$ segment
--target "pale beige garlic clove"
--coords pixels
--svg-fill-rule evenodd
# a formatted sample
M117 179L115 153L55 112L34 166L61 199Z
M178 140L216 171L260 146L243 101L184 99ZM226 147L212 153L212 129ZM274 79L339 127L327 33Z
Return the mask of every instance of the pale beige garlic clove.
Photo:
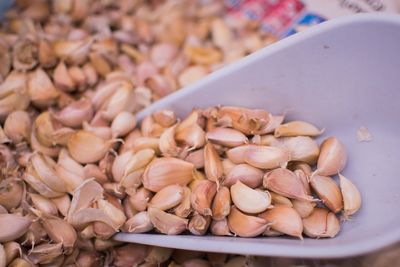
M36 44L28 38L23 38L19 40L13 45L12 54L12 61L14 69L21 71L25 71L29 70L33 68L37 65L38 61L38 48Z
M305 218L309 216L313 211L316 206L316 204L315 202L300 200L293 199L295 200L292 200L293 207L301 217L301 218Z
M244 134L239 131L233 129L227 128L218 127L206 133L206 139L211 142L215 144L217 144L228 147L235 147L243 145L247 143L248 143L248 139Z
M120 81L108 81L104 84L100 84L96 89L94 93L90 98L91 101L96 111L100 109L106 105L108 100L110 99L117 90L119 88L123 86L127 82L123 80L118 80Z
M271 169L286 166L291 159L290 154L286 149L277 147L263 146L252 146L244 151L244 161L248 164L254 167L264 169Z
M83 169L85 179L87 179L94 178L98 183L103 184L104 184L110 181L107 175L98 165L94 164L86 164L84 168Z
M212 219L215 220L221 220L225 218L229 215L231 206L231 199L230 192L228 188L224 186L223 186L219 188L218 188L217 192L213 200L212 205Z
M30 198L34 207L42 212L46 214L53 215L57 215L58 213L57 207L55 206L53 202L46 198L38 194L30 193L29 194Z
M82 123L82 129L85 131L95 135L96 136L105 140L110 140L112 137L112 131L110 127L106 126L93 126L88 123L86 121Z
M274 133L275 137L279 137L298 136L316 136L320 135L323 131L324 130L319 130L318 128L310 123L302 121L292 121L281 125L276 128Z
M344 145L335 137L328 137L321 145L320 150L320 154L318 159L317 168L317 173L321 175L328 176L336 174L342 171L346 165L347 159L347 154Z
M130 190L134 190L142 185L142 177L145 171L145 170L144 166L143 168L136 170L130 173L121 180L119 184L127 190L130 189Z
M151 221L155 228L160 232L164 234L171 235L176 235L181 233L185 231L188 224L188 220L182 218L172 214L167 213L158 209L149 207L148 212Z
M213 235L220 236L231 236L233 235L230 231L228 224L227 218L225 218L221 220L212 220L210 227L210 231Z
M120 147L118 153L121 154L122 154L131 150L132 150L134 143L138 137L142 137L141 133L139 129L135 129L126 136L123 143Z
M197 235L205 235L207 232L211 222L211 216L203 216L199 214L195 214L190 220L188 225L188 229L192 234Z
M130 266L139 266L145 259L149 252L149 247L145 245L139 244L128 244L126 245L120 246L116 248L115 247L113 259L114 258L113 264L117 267ZM116 244L112 244L113 247Z
M294 208L283 205L278 205L258 215L267 221L272 229L279 232L302 239L303 226L302 219Z
M170 185L165 187L159 191L154 195L149 203L149 207L153 207L164 211L172 208L180 204L183 199L184 195L184 191L182 186L178 185Z
M0 205L4 207L5 209L10 210L18 207L20 204L23 197L24 192L23 187L21 183L17 181L3 180L0 184Z
M181 142L187 145L191 150L194 149L202 147L205 144L206 140L206 135L204 131L197 123L193 123L192 125L187 126L184 128L182 127L183 121L177 128L175 137L177 141Z
M332 178L324 176L317 175L313 175L310 179L310 183L313 189L326 206L333 212L336 213L343 209L343 201L342 194L339 187Z
M93 231L94 237L105 240L110 239L116 232L116 230L111 226L101 221L95 221L90 225L93 225ZM85 230L87 228L86 226Z
M175 132L177 125L174 125L165 130L161 135L159 141L159 148L161 152L164 157L177 157L180 153L182 150L177 144L175 140Z
M197 185L192 189L191 200L192 208L200 214L205 216L210 215L212 215L212 212L211 207L212 201L217 191L217 184L214 182L207 180L202 180L197 183Z
M131 113L126 111L122 111L115 117L111 124L111 130L114 138L124 136L134 129L136 126L136 117Z
M308 194L310 195L311 194L311 190L309 178L311 176L307 176L302 170L298 169L293 171L302 183L307 193Z
M274 192L270 192L271 197L271 201L272 205L284 205L289 207L293 207L292 201L288 198L280 195Z
M134 92L133 88L131 84L125 82L121 84L118 88L107 101L103 109L102 117L107 120L112 121L120 112L125 111L132 112L135 108L134 100L135 101L133 96Z
M293 199L305 200L309 201L313 201L313 198L309 195L307 193L302 182L299 179L293 172L287 169L281 168L277 168L265 174L263 182L263 186L268 189L280 195Z
M160 137L163 132L164 132L165 128L160 125L161 124L156 123L151 115L148 115L142 120L140 129L142 133L143 136L148 137L156 137L156 138Z
M46 107L51 105L55 102L59 95L59 93L54 86L49 76L40 68L39 68L29 74L28 85L28 92L32 102L39 107Z
M185 161L192 163L196 169L199 169L204 168L205 161L204 158L204 149L200 149L192 152L191 152L186 156Z
M77 234L74 228L66 221L61 219L55 218L44 218L41 222L49 237L53 242L58 243L62 243L63 248L65 253L68 254L72 251L74 246L77 239Z
M138 137L133 143L132 147L131 149L135 152L148 148L152 149L157 153L155 154L160 154L159 145L159 138L149 137Z
M56 198L51 198L52 203L53 202L57 209L64 217L67 216L69 208L70 208L71 204L71 200L68 194L65 194Z
M167 261L171 256L174 250L175 249L170 248L158 247L154 246L149 249L150 250L148 254L145 259L145 263L142 264L141 267L145 267L158 266Z
M67 192L71 193L83 183L86 177L77 175L74 173L69 171L63 167L58 164L54 166L55 171L59 178L64 182L66 189Z
M144 233L152 230L153 229L153 225L151 222L149 215L147 211L143 211L136 214L132 217L126 221L122 229L126 232L131 233Z
M222 178L223 174L223 167L222 162L213 144L209 143L204 147L204 165L205 173L208 179L215 182L219 183L219 180Z
M53 73L53 77L55 84L56 87L66 92L71 92L75 90L76 89L76 85L73 79L71 78L67 68L64 62L62 60L55 68Z
M54 259L63 254L62 247L62 243L58 243L56 244L41 244L35 247L29 251L29 255L28 258L35 264L44 264L51 263Z
M22 255L22 251L21 246L19 243L12 241L11 241L3 244L4 253L5 259L6 261L4 267L5 265L10 263L16 258L19 256L20 258ZM1 255L0 257L1 259Z
M143 187L137 189L135 193L131 195L130 194L129 200L133 208L138 211L145 211L147 208L149 202L152 197L153 197L153 193L147 189Z
M191 191L188 187L184 186L183 189L183 198L180 204L173 209L174 214L180 217L185 218L186 218L190 215L192 211L191 202Z
M24 111L15 111L11 113L10 113L7 118L4 124L4 132L7 137L15 144L21 143L23 141L29 141L30 137L31 125L31 118L30 118L28 113Z
M163 188L168 185L174 184L185 185L189 183L192 179L192 173L194 169L194 165L185 161L174 158L159 158L154 160L148 165L144 174L143 175L143 183L144 187L154 192L157 192Z
M339 175L340 183L340 187L343 198L343 202L344 206L343 208L344 212L344 216L347 218L355 213L360 209L362 201L360 192L354 184L354 183L344 176L340 174Z
M243 237L255 237L263 233L266 229L268 225L267 221L261 218L255 216L247 215L239 211L236 207L232 207L230 213L228 217L228 225L231 232L238 236Z
M240 164L233 166L229 172L227 173L225 178L223 182L223 185L230 187L238 181L239 181L252 188L256 188L262 185L262 184L264 173L263 171L250 165L246 164ZM226 161L224 160L224 161L226 165Z
M171 110L166 109L162 109L155 112L152 115L155 122L166 128L169 127L170 127L176 123L177 119L175 112L174 112Z
M179 75L178 80L180 86L183 87L187 86L206 76L209 72L206 67L205 67L201 65L195 65L188 67Z
M273 133L282 123L284 121L285 115L279 115L275 116L270 114L268 123L263 127L256 131L254 131L254 134L260 135L264 135ZM268 145L266 144L261 144L264 145Z
M80 40L67 40L57 41L53 44L53 48L55 53L58 58L63 59L70 64L80 64L84 62L87 58L92 42L91 38L87 38Z
M289 151L291 156L291 160L304 162L310 164L316 164L320 151L317 143L311 138L307 136L298 136L296 137L288 137L281 140L281 146Z
M14 214L0 214L0 227L2 230L0 233L0 242L3 243L15 240L25 234L32 222L29 218L21 216Z
M300 162L291 162L289 168L290 169L294 171L296 174L296 170L298 170L302 171L305 175L308 180L310 176L311 178L312 173L312 169L310 165L306 163Z
M320 208L315 208L311 215L303 219L304 233L308 236L314 238L333 237L337 235L340 230L340 224L338 219L334 213L330 212L326 209Z
M230 189L232 201L237 208L243 212L252 214L264 212L270 205L271 203L271 197L267 191L255 190L247 186L238 180L234 185L232 185Z
M85 176L84 173L84 167L73 159L69 154L67 149L66 148L62 148L59 153L58 156L57 164L70 172L74 173L76 175L81 177Z
M80 127L84 121L90 121L93 117L94 113L91 101L85 98L81 98L80 100L76 101L65 107L61 110L52 114L54 118L60 122L64 125L70 127Z

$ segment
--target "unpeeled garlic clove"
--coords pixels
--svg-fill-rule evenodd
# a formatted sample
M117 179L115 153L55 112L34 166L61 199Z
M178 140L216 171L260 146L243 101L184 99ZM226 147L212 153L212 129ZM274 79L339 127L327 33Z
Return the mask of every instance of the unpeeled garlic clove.
M211 222L211 217L209 216L203 216L199 214L195 214L190 220L188 225L188 229L192 234L197 235L205 235L208 230L209 227Z
M81 98L80 100L73 102L59 111L53 113L54 118L60 122L64 125L70 127L80 127L84 121L90 121L94 114L92 103L87 98Z
M196 169L199 169L204 168L204 149L201 149L194 151L188 154L188 156L186 156L185 161L187 161L193 164Z
M296 170L298 170L302 171L305 175L308 180L310 176L311 178L312 173L312 170L310 165L306 163L300 162L291 162L290 167L290 169L294 171L296 174Z
M153 225L151 222L149 215L147 211L143 211L136 214L125 222L123 229L125 232L132 233L144 233L152 230L153 229Z
M115 182L120 182L124 176L125 168L130 159L134 156L134 152L131 150L118 154L115 158L113 162L112 169L112 175Z
M158 154L160 153L159 146L159 138L147 137L139 137L133 142L132 146L132 150L135 152L148 148L152 149Z
M78 187L83 183L85 177L76 175L75 173L69 171L63 167L57 164L54 168L57 174L61 179L64 183L66 187L66 191L70 193L71 193Z
M161 152L163 156L168 157L177 157L181 151L182 150L177 144L175 140L175 133L176 125L174 125L165 130L161 135L159 141L159 147Z
M252 146L244 151L244 161L248 164L254 167L264 169L272 169L284 166L291 160L290 154L286 149L277 147L263 146Z
M158 209L150 207L148 210L148 213L151 221L155 228L160 232L164 234L171 235L176 235L181 233L186 230L186 228L188 224L188 220L182 218L172 214L167 213Z
M332 212L336 213L343 209L343 200L341 192L339 187L332 178L324 176L317 175L313 175L310 179L310 183L312 187L319 197L323 202Z
M13 214L0 214L0 229L3 229L0 233L0 242L3 243L15 240L25 234L32 222L29 218Z
M219 181L223 174L223 169L222 162L213 144L209 143L207 143L204 148L204 167L207 178L211 181Z
M91 133L105 140L108 140L112 138L112 132L110 127L106 127L100 126L99 127L90 125L90 124L85 121L82 125L82 129L87 132Z
M133 208L138 211L145 211L150 200L153 196L153 193L147 189L143 187L142 187L138 189L137 190L137 191L129 197L129 200ZM161 188L160 192L162 190Z
M276 128L280 126L284 120L285 116L286 115L278 115L276 116L269 114L269 120L267 124L265 126L254 132L254 134L260 135L264 135L272 133L276 130ZM262 145L266 145L268 144L264 144Z
M211 142L217 144L228 147L236 147L248 143L248 138L242 133L236 130L228 128L217 127L210 131L206 133L206 139Z
M11 113L10 113L7 118L4 124L4 132L7 137L15 144L21 143L23 140L29 141L30 137L31 125L31 120L28 113L24 111L15 111Z
M305 188L303 184L296 175L291 171L287 169L281 168L277 168L265 174L263 182L263 186L268 189L278 194L289 198L310 201L314 199L309 195L308 195Z
M261 218L254 216L247 215L239 211L236 207L232 207L230 213L228 217L228 225L231 232L238 236L243 237L255 237L263 233L266 229L268 225L267 221Z
M223 159L222 162L224 174L225 178L229 173L236 165L236 164L231 161L232 160L225 158L227 159Z
M63 254L62 247L62 243L57 243L59 244L41 244L35 247L29 251L29 255L28 258L35 264L43 264L52 263L54 259Z
M53 77L56 87L66 92L71 92L75 90L76 89L76 85L73 79L71 78L67 68L64 62L62 60L55 68L53 73Z
M265 232L262 234L263 236L274 237L280 236L284 235L284 234L278 231L274 230L270 229L272 228L267 228Z
M119 199L123 199L126 195L125 189L119 184L117 183L103 183L102 185L104 189L105 192L111 196L112 196Z
M165 187L159 191L154 195L149 203L149 206L152 207L165 211L170 209L180 204L183 199L184 193L183 187L179 185L170 185Z
M204 131L197 123L193 123L193 124L183 128L180 126L184 123L182 122L177 128L175 137L177 141L181 142L187 145L190 149L194 149L202 147L205 144L206 140L206 135Z
M268 192L269 191L264 192L259 190L255 190L247 186L238 180L234 185L232 185L230 189L232 201L237 208L243 212L252 214L264 212L270 205L271 203L271 197Z
M207 180L202 180L198 182L198 183L192 190L191 198L191 202L192 206L194 209L196 211L200 214L205 216L210 215L212 215L211 204L214 197L217 191L217 184L214 182Z
M223 182L223 185L230 187L238 181L239 181L248 186L252 188L256 188L262 185L262 184L264 173L263 171L250 165L246 164L239 164L234 166L233 166L229 172L227 173L225 178Z
M267 221L272 229L279 232L302 239L303 225L302 220L300 216L296 211L296 210L290 207L283 205L278 205L270 209L259 215L259 216Z
M223 186L223 187L218 188L217 192L213 200L212 205L212 216L213 220L221 220L225 218L230 213L231 203L230 191L227 187Z
M107 175L98 165L94 164L87 164L83 169L84 174L84 178L87 179L94 178L98 183L103 184L109 182L108 176Z
M320 153L317 164L317 173L321 175L328 176L336 174L342 171L346 165L347 159L347 154L343 144L335 137L329 137L321 144Z
M114 249L114 258L113 265L117 267L130 266L139 266L145 259L149 252L149 247L145 245L139 244L130 244L126 245L120 246ZM112 247L116 244L111 244Z
M21 258L17 258L15 259L7 266L12 267L31 267L32 265L29 261Z
M30 73L28 81L28 90L31 100L36 106L41 107L46 107L51 105L55 102L59 95L59 93L54 86L50 78L43 69L37 68L36 70Z
M334 213L330 212L326 209L320 208L315 208L311 215L303 219L304 233L308 236L313 238L332 237L336 236L340 229L340 224L338 219Z
M343 198L344 208L343 207L345 217L349 217L349 216L354 214L355 213L360 209L362 201L361 199L361 195L359 191L355 185L348 179L344 176L340 174L339 175L340 183L340 187Z
M281 125L276 128L274 133L275 137L306 136L316 136L320 135L323 131L324 130L319 130L317 127L307 122L301 121L292 121Z
M131 113L126 111L122 111L115 117L111 124L111 130L114 138L124 136L133 130L136 126L136 117Z
M99 199L97 202L98 208L101 210L114 222L115 228L119 229L125 222L126 221L126 217L122 210L116 207L108 201L107 200Z
M0 205L4 207L5 209L10 210L19 206L23 197L23 187L20 182L15 181L3 180L5 183L0 182Z
M231 236L233 235L230 231L228 224L227 218L225 218L221 220L213 220L211 223L210 227L210 231L213 235L220 236Z
M93 227L93 231L94 237L96 237L105 240L110 239L117 231L111 226L103 222L99 221L95 221L91 224ZM87 228L86 226L85 230Z
M57 207L48 199L37 194L31 193L29 195L32 201L33 206L37 209L41 211L46 214L53 215L57 215L58 213Z
M289 151L291 156L291 160L305 162L309 164L315 164L318 158L320 150L317 143L311 138L307 136L299 136L295 137L288 137L283 139L281 146L285 148Z
M294 170L294 172L299 179L302 183L307 193L308 194L310 195L311 194L311 190L309 181L309 177L311 176L307 176L302 170L298 169L296 170Z
M54 204L58 210L63 216L67 216L69 208L70 208L71 204L71 200L68 194L65 194L61 196L56 198L52 198L51 200Z
M191 191L188 187L184 186L183 189L183 198L180 204L174 208L174 214L178 216L183 218L187 218L190 214L192 212L191 201Z
M316 203L314 202L306 201L302 200L298 200L294 199L295 200L292 200L293 207L301 217L301 218L305 218L309 216L313 211L316 206Z
M185 185L189 183L192 179L192 173L194 169L193 164L187 162L179 159L173 158L159 158L154 160L148 165L144 174L143 175L143 183L144 187L154 192L157 192L166 186L172 184Z
M135 106L134 102L135 100L134 95L134 91L132 86L130 83L124 82L118 88L112 95L108 100L106 104L103 109L102 116L107 120L112 121L121 111L133 112Z
M2 266L5 266L11 262L16 258L19 256L21 256L22 252L21 245L16 242L12 241L11 241L3 244L4 253L3 257L5 257L5 264ZM0 254L0 258L2 257ZM1 259L0 261L1 263Z
M152 114L154 121L164 127L170 127L176 123L177 119L176 114L171 110L166 109L162 109L157 111Z
M274 192L270 192L271 197L271 201L272 205L284 205L289 207L293 207L292 201L290 199L280 195Z
M164 126L163 128L160 124L156 123L151 115L148 115L142 120L140 129L142 133L143 136L148 137L160 137L164 130Z
M55 218L46 218L41 221L42 225L46 231L51 240L56 243L62 243L65 253L68 254L73 251L72 250L77 239L77 235L75 229L66 221L61 219Z
M84 175L84 167L73 159L69 154L67 149L63 148L60 151L59 155L58 153L58 159L57 164L59 165L70 172L71 172L78 176L83 177Z
M149 165L149 164L153 159L155 155L155 151L152 149L146 148L148 149L143 149L139 151L137 151L134 155L130 157L123 169L124 169L122 180L131 173L132 173Z
M245 152L251 148L255 148L258 146L254 145L243 145L233 148L229 149L226 153L227 158L233 163L235 164L239 164L246 163L245 160Z

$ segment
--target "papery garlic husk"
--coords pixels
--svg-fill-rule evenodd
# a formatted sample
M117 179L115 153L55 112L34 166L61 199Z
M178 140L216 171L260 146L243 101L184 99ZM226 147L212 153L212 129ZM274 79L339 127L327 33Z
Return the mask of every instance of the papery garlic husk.
M20 182L17 181L3 180L0 183L0 205L1 205L8 210L10 210L19 206L23 197L23 187Z
M231 236L233 235L230 231L228 224L227 218L225 218L221 220L212 220L210 227L210 231L213 235L220 236Z
M123 229L124 232L133 233L144 233L152 230L153 228L153 224L152 224L149 216L147 211L143 211L136 214L132 217L126 221L122 229Z
M0 242L3 243L15 240L25 234L32 222L29 218L20 216L15 214L0 214L0 229L3 229L0 233Z
M37 209L46 214L53 215L57 215L58 213L57 207L55 206L53 202L52 202L48 199L38 194L30 193L29 195L31 199L33 206Z
M192 150L192 149L196 149L201 147L205 145L206 139L206 135L203 129L196 123L194 123L184 128L182 128L182 123L178 125L175 136L176 140L185 144Z
M164 234L171 235L176 235L181 233L185 231L188 224L188 220L182 218L172 214L167 213L158 209L150 207L148 210L148 213L151 221L155 228L160 232Z
M321 175L326 176L334 175L342 171L346 165L347 159L347 154L344 145L335 137L328 137L321 145L320 150L320 154L318 159L317 168L317 173Z
M315 208L311 215L303 219L303 230L306 235L313 238L332 237L336 236L340 229L340 224L338 219L334 213L330 212L326 209L320 208Z
M263 182L263 186L268 189L278 194L292 199L296 199L309 201L313 200L312 196L308 195L305 188L303 184L296 175L291 171L287 169L281 168L277 168L265 174Z
M204 148L204 165L205 173L208 179L211 181L219 182L223 175L223 169L222 162L213 144L209 143L207 143Z
M238 181L239 181L248 186L252 188L256 188L262 185L262 184L264 173L263 171L250 165L246 164L239 164L234 166L233 166L226 176L223 182L223 185L230 187Z
M15 144L21 143L23 140L29 141L30 137L31 127L31 120L28 113L24 111L15 111L11 113L10 113L7 118L4 124L4 132L9 139Z
M196 215L192 216L190 220L188 225L188 229L192 234L197 235L205 235L207 232L211 222L211 217L209 216L203 216L199 214L194 214Z
M302 239L303 225L302 220L300 216L295 209L284 205L277 205L270 209L269 209L263 213L259 214L258 216L264 219L269 223L271 228L282 233Z
M349 216L354 214L355 213L360 209L362 201L360 192L354 184L353 182L352 182L344 176L340 174L339 175L340 183L340 187L343 198L344 208L343 207L344 212L344 216L348 218Z
M236 147L248 143L248 139L244 134L239 131L233 129L227 128L218 127L206 133L206 139L210 142L224 146L229 147Z
M244 151L244 161L248 164L254 167L264 169L271 169L286 166L287 162L291 160L289 151L283 148L266 146L251 146Z
M320 130L315 126L307 122L301 121L292 121L281 125L276 128L274 133L275 137L282 137L301 136L316 136L320 135L323 131L324 130Z
M214 182L207 180L202 180L198 182L198 184L192 189L191 200L192 208L200 214L205 216L210 215L212 215L212 212L211 207L212 201L217 191L217 184Z
M317 175L313 175L310 179L310 183L313 189L326 206L333 212L336 213L343 209L343 201L342 194L339 187L332 178L324 176Z
M56 198L52 198L51 200L54 204L58 210L63 216L67 216L68 212L69 209L71 204L71 200L68 194L65 194L61 196Z
M176 114L171 110L164 109L154 112L152 115L155 122L166 128L169 127L170 127L176 123L177 119Z
M178 216L183 218L187 218L191 213L192 212L191 201L191 190L186 186L183 187L183 197L179 205L176 206L173 210L174 214Z
M272 205L284 205L289 207L293 207L292 201L290 199L280 195L274 192L269 192L271 196L271 201Z
M189 183L192 179L192 173L194 169L194 165L185 161L174 158L159 158L154 160L148 165L144 174L143 175L143 183L144 187L154 192L157 192L163 188L168 185L174 184L185 185Z
M318 158L319 154L319 148L317 143L311 138L307 136L299 136L295 137L289 137L285 138L281 141L282 145L281 146L285 148L290 152L291 160L305 162L309 164L315 164Z
M55 244L41 244L35 247L31 250L30 249L28 258L35 264L44 264L51 263L52 261L63 253L62 248L62 243L59 243Z
M196 169L204 168L204 149L198 149L200 150L196 150L188 154L188 156L186 156L185 161L187 161L193 164Z
M111 124L111 128L112 132L114 138L124 136L133 130L136 126L136 117L131 113L126 111L122 111L115 117Z
M184 195L184 191L182 186L178 185L169 185L158 191L151 199L151 200L148 205L155 208L165 211L170 209L180 204L183 199Z
M230 192L228 188L224 186L218 188L217 192L213 200L212 205L212 219L215 220L220 220L224 219L228 214L229 216L231 205L231 201Z
M295 200L292 200L293 207L301 217L301 218L305 218L309 216L313 211L316 206L316 203L314 202L306 201L302 200L298 200L294 199Z
M266 210L270 206L271 202L271 197L267 191L256 190L249 187L238 180L235 184L230 187L231 197L232 197L232 201L237 208L243 212L253 214L260 213Z
M138 189L137 189L135 193L130 195L129 200L133 208L138 211L145 211L147 208L148 204L150 200L153 196L153 193L147 189L143 187L142 187ZM161 188L160 192L162 190Z
M85 131L78 131L72 135L69 139L67 144L68 150L73 159L80 163L93 163L98 161L104 157L109 150L111 146L115 141L111 140L107 141L99 137L92 133Z
M59 95L59 92L57 91L48 75L40 67L34 71L30 73L28 83L28 90L31 100L36 106L41 107L46 107L51 105L55 102Z
M256 131L254 131L254 134L259 135L263 135L273 133L276 129L276 128L280 126L284 120L285 116L286 115L279 115L275 116L270 114L268 123L263 127ZM268 144L264 144L262 145L266 145Z
M139 244L130 244L126 245L120 246L114 249L114 253L113 259L114 257L113 265L117 267L130 266L139 266L145 259L149 252L149 247L145 245Z
M2 257L5 257L5 264L2 266L6 266L6 264L8 264L16 258L22 254L21 245L16 242L12 241L11 241L3 244L4 254L6 254ZM1 259L1 254L0 257Z
M159 147L161 152L164 157L177 157L180 153L182 150L177 144L175 140L175 133L176 125L172 126L164 131L161 135L159 141Z
M58 243L62 243L65 253L68 254L72 251L76 241L77 235L75 229L66 221L61 219L53 218L44 218L41 222L48 235L53 242Z
M19 240L21 244L24 244L30 246L34 246L34 245L39 243L47 237L47 234L45 230L37 218L33 214L29 214L25 217L28 217L32 222L28 230Z
M155 154L154 150L150 149L143 149L139 151L138 151L132 156L129 159L123 169L124 169L122 180L131 173L143 168L144 168L149 165L149 164L153 159L155 155Z
M266 229L268 225L267 221L261 218L254 216L247 215L241 212L235 207L233 206L227 220L228 220L228 225L231 232L238 236L243 237L255 237L263 233Z
M94 114L93 108L90 100L85 98L81 98L81 99L68 105L61 110L57 112L53 113L54 118L56 119L64 125L70 127L80 127L84 121L90 121Z

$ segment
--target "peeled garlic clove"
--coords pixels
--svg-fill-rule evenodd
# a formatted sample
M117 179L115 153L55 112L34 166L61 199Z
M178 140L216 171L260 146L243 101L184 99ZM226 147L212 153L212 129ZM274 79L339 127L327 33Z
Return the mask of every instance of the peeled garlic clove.
M125 222L123 229L125 232L132 233L144 233L152 230L153 228L153 224L152 224L149 216L147 211L143 211L136 214Z
M232 201L237 208L244 212L252 214L259 213L264 211L270 206L271 202L271 197L268 192L258 191L260 190L255 190L247 186L239 181L232 185L230 189Z
M2 229L0 232L0 242L3 243L15 240L25 234L31 224L32 221L26 217L18 216L20 215L10 214L0 214L0 229Z
M294 173L287 169L281 168L277 168L265 174L263 182L263 186L268 189L278 194L289 198L310 201L314 199L309 195L308 195L302 183L299 179Z
M340 183L340 187L343 198L344 208L343 207L344 213L344 215L347 217L354 214L355 213L360 209L362 201L361 199L361 195L359 191L355 185L348 179L344 176L340 174L339 175Z
M232 207L231 211L228 217L228 225L230 230L236 235L242 237L255 237L263 233L266 229L268 225L266 220L258 217L247 215L239 211L236 207Z
M272 192L270 192L271 197L271 201L272 205L284 205L289 207L293 207L292 201L291 200L276 193Z
M180 204L174 208L174 214L178 216L183 218L187 218L190 214L192 212L191 201L191 191L187 186L183 187L183 198Z
M256 188L262 185L262 184L264 173L263 171L250 165L246 164L240 164L233 166L230 171L226 174L226 176L223 182L223 184L229 187L236 183L238 181L239 181L248 186L252 188Z
M194 149L202 147L205 144L206 140L206 135L204 131L197 123L193 123L193 124L183 128L178 125L178 128L177 128L175 137L177 141L182 142L190 147L190 149Z
M153 196L153 193L147 189L143 187L141 187L133 194L129 197L129 200L133 208L138 211L145 211L150 200Z
M335 215L331 212L325 209L319 208L315 208L311 215L303 219L304 233L308 236L314 238L330 237L334 237L340 230L340 225L339 221Z
M113 135L114 138L124 136L133 130L136 126L136 117L131 113L126 111L122 111L115 117L111 124L111 128Z
M151 221L155 228L160 232L164 234L171 235L176 235L181 233L186 230L186 228L188 224L188 220L184 219L172 214L167 213L158 209L150 207L148 210L148 213Z
M278 205L258 215L272 225L270 225L273 230L292 236L302 239L303 225L302 220L300 216L296 211L296 210L290 207L283 205Z
M213 235L220 236L231 236L233 235L230 231L228 224L227 218L225 218L221 220L213 220L211 223L210 227L210 231Z
M194 209L196 211L200 214L205 216L208 215L212 215L211 204L214 197L217 191L217 184L214 182L207 180L202 180L198 182L198 183L192 190L191 198L191 202L192 206Z
M149 203L149 206L159 209L164 211L172 208L180 204L183 199L184 194L183 189L183 187L179 185L170 185L165 187L159 191L154 195Z
M295 199L293 200L292 201L293 207L298 213L301 217L301 218L305 218L309 216L313 211L317 203L313 202L301 200L297 200Z
M46 107L51 105L55 102L59 95L59 93L54 86L50 78L43 69L37 68L36 70L30 73L28 83L28 90L31 100L36 106L41 107Z
M30 137L31 125L31 120L28 113L24 111L15 111L11 113L10 113L7 118L4 124L4 132L7 137L15 144L17 144L25 140L29 141Z
M286 123L279 126L275 129L275 134L274 132L275 137L294 136L316 136L320 135L323 131L324 130L320 130L315 126L307 122L301 121L293 121Z
M152 114L154 121L164 127L170 127L174 124L176 123L177 119L176 114L171 110L164 109L156 111Z
M231 203L230 190L226 187L224 186L219 188L213 200L212 207L212 218L215 220L221 220L225 218L230 213Z
M199 214L195 214L190 220L188 225L188 229L192 234L197 235L205 235L208 229L211 222L211 217L209 216L203 216Z
M54 118L60 122L64 125L70 127L80 127L84 121L90 121L94 114L92 104L89 100L85 98L81 98L81 99L68 105L61 110L53 113Z
M329 137L321 144L320 153L318 160L317 167L317 173L321 175L328 176L336 174L342 171L346 165L347 159L347 154L344 145L335 137Z
M222 162L213 144L209 143L207 143L204 148L204 167L207 178L212 181L219 181L223 174L223 169Z
M287 165L286 164L290 159L291 161L290 154L286 149L277 147L261 146L250 146L244 153L244 161L248 164L252 165L254 167L264 169L272 169Z
M181 151L181 148L179 148L175 140L175 133L176 125L165 130L161 135L159 141L159 147L161 152L163 156L168 157L174 157L178 156Z
M248 143L248 138L242 133L236 130L228 128L217 127L210 131L206 133L206 139L211 142L217 144L222 145L228 147L236 147Z
M185 161L187 161L193 164L196 169L204 168L204 149L200 149L195 151L194 151L188 154L188 155L185 159Z
M144 174L143 175L143 183L144 187L154 192L157 192L166 186L172 184L185 185L189 183L192 179L192 173L194 168L193 164L189 163L185 161L174 158L159 158L154 160L148 165Z
M30 193L29 195L32 201L33 206L37 209L41 211L46 214L55 215L59 214L58 213L57 207L48 199L37 194Z
M319 197L328 208L335 213L339 212L343 207L343 200L341 192L339 187L332 178L318 175L314 175L310 178L310 182L312 187Z
M68 150L73 159L80 163L93 163L98 161L104 157L110 148L114 141L106 141L99 137L94 134L87 131L78 131L72 135L69 139L67 144Z
M75 229L66 221L61 219L55 218L45 218L41 222L48 235L53 242L58 243L62 243L65 253L70 254L67 252L71 252L74 246L77 239L77 235Z
M286 148L290 152L291 160L305 162L309 164L315 164L318 158L319 154L319 148L317 143L311 138L307 136L298 136L296 137L290 137L283 139L282 143L282 147Z

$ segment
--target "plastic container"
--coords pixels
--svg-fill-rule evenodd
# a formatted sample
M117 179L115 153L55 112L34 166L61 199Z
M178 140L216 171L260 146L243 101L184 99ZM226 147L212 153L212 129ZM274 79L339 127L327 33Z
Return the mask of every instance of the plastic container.
M337 136L347 147L349 159L348 164L343 174L355 182L363 195L363 205L361 210L349 221L342 224L342 229L338 236L332 239L313 239L305 238L304 241L287 237L268 237L250 238L183 235L179 236L169 236L154 234L116 234L115 239L123 241L166 246L183 249L255 255L312 258L338 258L358 255L373 251L400 240L400 178L399 174L400 154L400 16L366 14L329 21L283 40L247 57L236 63L211 74L206 78L155 103L139 114L139 119L161 108L171 108L181 116L188 114L195 107L205 107L222 104L266 109L277 115L289 109L289 119L304 119L327 129L321 139L331 135ZM374 136L371 142L357 142L356 133L360 126L366 126Z

